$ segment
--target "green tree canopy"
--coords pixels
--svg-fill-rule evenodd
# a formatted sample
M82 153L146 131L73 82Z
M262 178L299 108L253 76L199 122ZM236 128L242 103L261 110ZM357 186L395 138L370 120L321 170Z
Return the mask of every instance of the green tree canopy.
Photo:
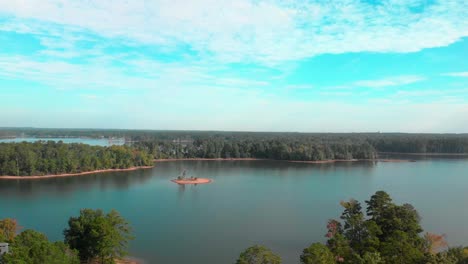
M143 150L139 150L125 146L114 146L108 147L96 146L92 146L84 144L67 144L62 142L46 141L40 141L32 143L25 142L17 143L0 143L0 175L19 176L27 176L32 175L37 176L54 174L75 173L107 169L124 169L139 166L149 166L153 165L153 157Z
M281 259L278 255L274 254L271 250L265 247L256 245L246 249L245 251L241 253L236 263L237 264L279 264L281 263Z
M16 237L10 245L10 253L4 255L2 261L6 264L80 264L76 251L71 250L62 242L49 242L47 238L44 234L31 230L25 230Z
M420 225L420 218L414 207L408 204L398 205L394 204L390 196L383 191L378 191L366 202L367 206L366 215L362 211L360 203L353 199L346 202L340 202L344 209L341 218L343 225L338 221L334 220L330 220L327 226L328 230L327 237L328 238L327 245L335 257L339 262L352 263L379 263L384 262L390 264L395 263L421 263L424 259L425 254L430 246L434 247L434 241L425 241L421 236L422 229Z
M82 261L98 261L103 264L106 263L114 263L115 259L121 259L127 255L128 242L133 238L129 224L117 211L113 210L106 215L102 210L82 209L79 217L71 217L68 222L68 228L64 230L65 241L71 248L79 251L79 255Z
M357 256L357 264L383 264L385 263L378 252L365 252L361 258L361 256Z
M320 243L314 243L307 248L303 250L303 254L300 257L301 264L334 264L335 262L335 258L329 248L324 245Z

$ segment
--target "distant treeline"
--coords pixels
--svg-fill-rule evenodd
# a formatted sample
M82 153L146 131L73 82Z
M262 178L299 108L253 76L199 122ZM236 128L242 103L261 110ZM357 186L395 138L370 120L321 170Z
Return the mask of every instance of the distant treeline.
M178 141L174 142L160 141L143 141L133 143L134 147L144 150L152 154L156 159L177 158L254 158L263 159L286 160L316 161L340 159L340 160L361 159L373 159L377 156L375 150L371 145L366 142L356 142L346 141L333 143L310 140L299 141L285 138L283 139L260 140L244 139L237 139L209 138L207 139L199 139L192 141Z
M155 158L255 158L283 160L296 160L313 161L339 159L375 159L379 152L419 153L448 153L455 154L468 153L468 135L405 134L317 134L295 133L258 133L236 132L196 132L192 135L175 132L180 136L169 138L170 132L165 132L164 137L152 136L139 136L133 137L133 145L139 149L143 149L153 154Z
M180 131L146 130L130 130L70 129L2 128L0 132L0 137L24 136L37 137L58 137L125 138L129 144L151 151L156 158L173 157L201 157L205 158L236 157L251 157L258 158L316 160L327 159L369 158L375 157L375 152L422 153L468 153L468 134L417 134L395 133L307 133L277 132L234 132L212 131Z
M374 134L376 135L367 136L366 140L380 152L418 153L450 153L457 154L468 153L468 134Z
M47 141L39 141L34 143L0 143L0 175L22 176L35 175L45 175L54 174L75 173L105 169L123 169L138 166L145 166L153 164L153 157L144 151L124 146L113 146L109 147L93 146L82 144L66 144L61 142Z

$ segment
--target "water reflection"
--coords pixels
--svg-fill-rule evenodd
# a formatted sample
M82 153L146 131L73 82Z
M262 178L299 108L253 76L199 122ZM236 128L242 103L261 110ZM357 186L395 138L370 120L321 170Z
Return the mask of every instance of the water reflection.
M36 180L8 180L0 181L0 192L9 196L18 196L22 198L31 198L45 194L52 194L55 196L65 196L70 195L76 191L97 188L103 191L106 190L115 189L122 190L127 189L134 185L142 184L149 180L153 175L152 170L136 170L138 171L124 172L114 172L67 177Z
M280 254L285 263L296 263L302 249L313 242L323 241L327 219L339 217L342 209L338 201L353 198L364 201L377 190L387 190L397 203L408 202L415 206L423 218L423 226L428 232L446 233L452 245L467 244L468 229L464 228L468 219L468 212L460 209L466 207L468 178L468 162L438 160L433 162L344 162L325 164L310 164L275 161L193 161L157 163L155 169L33 181L0 181L0 217L16 217L23 226L43 231L53 240L63 240L63 232L69 216L74 215L82 208L116 209L132 224L136 238L131 244L130 253L151 263L180 263L203 264L231 263L242 250L253 244L264 244ZM212 178L213 184L189 185L178 185L170 181L178 176L186 168L189 176ZM441 215L446 220L440 221Z

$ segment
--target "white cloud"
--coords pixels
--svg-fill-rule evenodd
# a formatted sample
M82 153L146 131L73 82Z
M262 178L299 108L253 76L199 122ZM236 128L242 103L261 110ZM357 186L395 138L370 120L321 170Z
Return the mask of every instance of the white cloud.
M247 93L256 93L259 88L270 86L270 82L244 78L239 78L210 74L213 69L212 64L205 64L163 63L155 61L138 59L126 60L117 66L113 65L115 58L101 59L99 63L83 64L76 64L65 61L43 61L23 56L10 56L0 55L0 80L26 80L38 83L46 87L62 90L105 90L113 93L119 91L139 91L150 90L155 94L166 97L173 96L186 96L191 89L195 98L199 92L201 97L202 90L219 90L218 92L230 93L242 90L251 90Z
M440 74L443 76L458 77L468 77L468 72L450 72L452 73L448 73Z
M106 38L118 38L130 43L161 46L169 50L177 50L182 46L188 46L194 51L222 62L257 62L269 64L301 59L327 53L368 52L414 52L426 48L446 46L468 35L468 2L464 0L447 0L425 5L426 1L407 1L387 0L373 6L357 0L329 1L280 1L266 0L262 1L244 0L231 1L209 0L201 0L113 1L109 0L95 1L23 0L0 0L0 14L13 15L17 19L7 19L1 29L36 32L41 31L60 35L64 32L81 31L88 31ZM64 26L64 30L56 29L54 25Z
M285 88L289 90L309 90L314 88L314 86L310 84L288 84L290 85L286 85Z
M390 76L385 78L350 81L338 87L323 87L319 84L289 84L284 82L294 69L294 61L322 54L336 54L352 52L415 52L422 49L450 45L468 34L468 0L448 0L422 6L423 1L384 0L374 7L357 0L323 1L191 0L120 1L0 0L0 30L33 34L40 42L40 50L32 55L0 55L0 80L24 80L41 84L23 87L31 91L46 87L66 98L63 102L69 102L79 98L86 101L86 106L68 110L44 113L34 100L29 104L24 104L25 93L14 100L7 100L4 109L17 109L18 104L24 107L16 117L0 116L1 123L59 127L68 122L75 113L78 120L76 126L87 127L113 126L110 120L125 128L260 130L333 131L388 131L397 127L404 131L418 132L431 131L464 131L468 129L466 92L413 91L398 87L424 81L426 77L417 75ZM385 87L394 87L388 91L398 90L394 95L361 105L349 98L362 96L357 92L378 94ZM172 60L166 61L138 50L150 47L163 54L169 54ZM315 102L308 97L290 98L288 94L308 92L320 95ZM432 97L431 103L423 104L408 100L418 97ZM288 91L283 93L268 92L283 85ZM444 75L466 77L467 72L453 72ZM231 67L225 63L242 62L241 67ZM244 72L242 67L253 62L253 66ZM17 95L12 87L10 99ZM276 72L271 73L271 64ZM1 87L2 92L10 88Z
M407 75L403 76L399 76L381 79L373 80L362 80L354 82L352 86L356 87L377 88L387 87L394 86L401 86L423 81L426 79L424 76L412 75Z

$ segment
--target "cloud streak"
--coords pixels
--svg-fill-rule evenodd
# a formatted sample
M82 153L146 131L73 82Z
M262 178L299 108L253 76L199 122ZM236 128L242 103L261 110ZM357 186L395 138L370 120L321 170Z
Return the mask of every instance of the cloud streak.
M448 73L440 74L443 76L458 77L468 77L468 72L450 72L452 73Z
M311 57L323 54L338 54L350 52L415 52L427 48L446 46L468 35L468 3L463 0L448 0L427 4L427 1L408 1L387 0L375 5L355 0L336 1L332 3L325 1L263 1L241 0L235 1L201 0L186 1L182 0L132 1L74 1L40 0L19 1L0 0L0 13L8 16L1 29L8 30L39 32L48 32L48 34L61 34L57 26L63 27L66 32L79 31L87 31L106 38L121 39L129 44L162 46L169 52L182 52L181 47L189 47L200 56L208 57L221 62L239 62L251 61L269 65Z
M429 48L449 46L468 35L468 2L464 0L428 1L383 0L374 5L356 0L329 1L223 0L164 0L144 1L102 0L98 1L26 0L0 0L0 95L8 98L0 108L15 114L0 116L0 123L15 125L60 126L72 120L81 120L75 126L136 128L320 131L388 130L404 126L406 131L441 131L452 129L457 122L464 124L461 129L468 129L466 119L468 97L465 79L440 77L468 77L462 64L450 62L445 65L425 64L425 60L414 61L414 57L435 58L428 54L384 54L374 53L410 53ZM451 49L455 44L436 55L459 57L461 50ZM434 119L441 120L441 125L434 124ZM437 115L428 115L433 110Z
M404 76L399 76L381 79L373 80L363 80L354 82L352 86L355 87L378 88L397 86L401 86L423 81L427 79L423 76L413 75L408 75Z

